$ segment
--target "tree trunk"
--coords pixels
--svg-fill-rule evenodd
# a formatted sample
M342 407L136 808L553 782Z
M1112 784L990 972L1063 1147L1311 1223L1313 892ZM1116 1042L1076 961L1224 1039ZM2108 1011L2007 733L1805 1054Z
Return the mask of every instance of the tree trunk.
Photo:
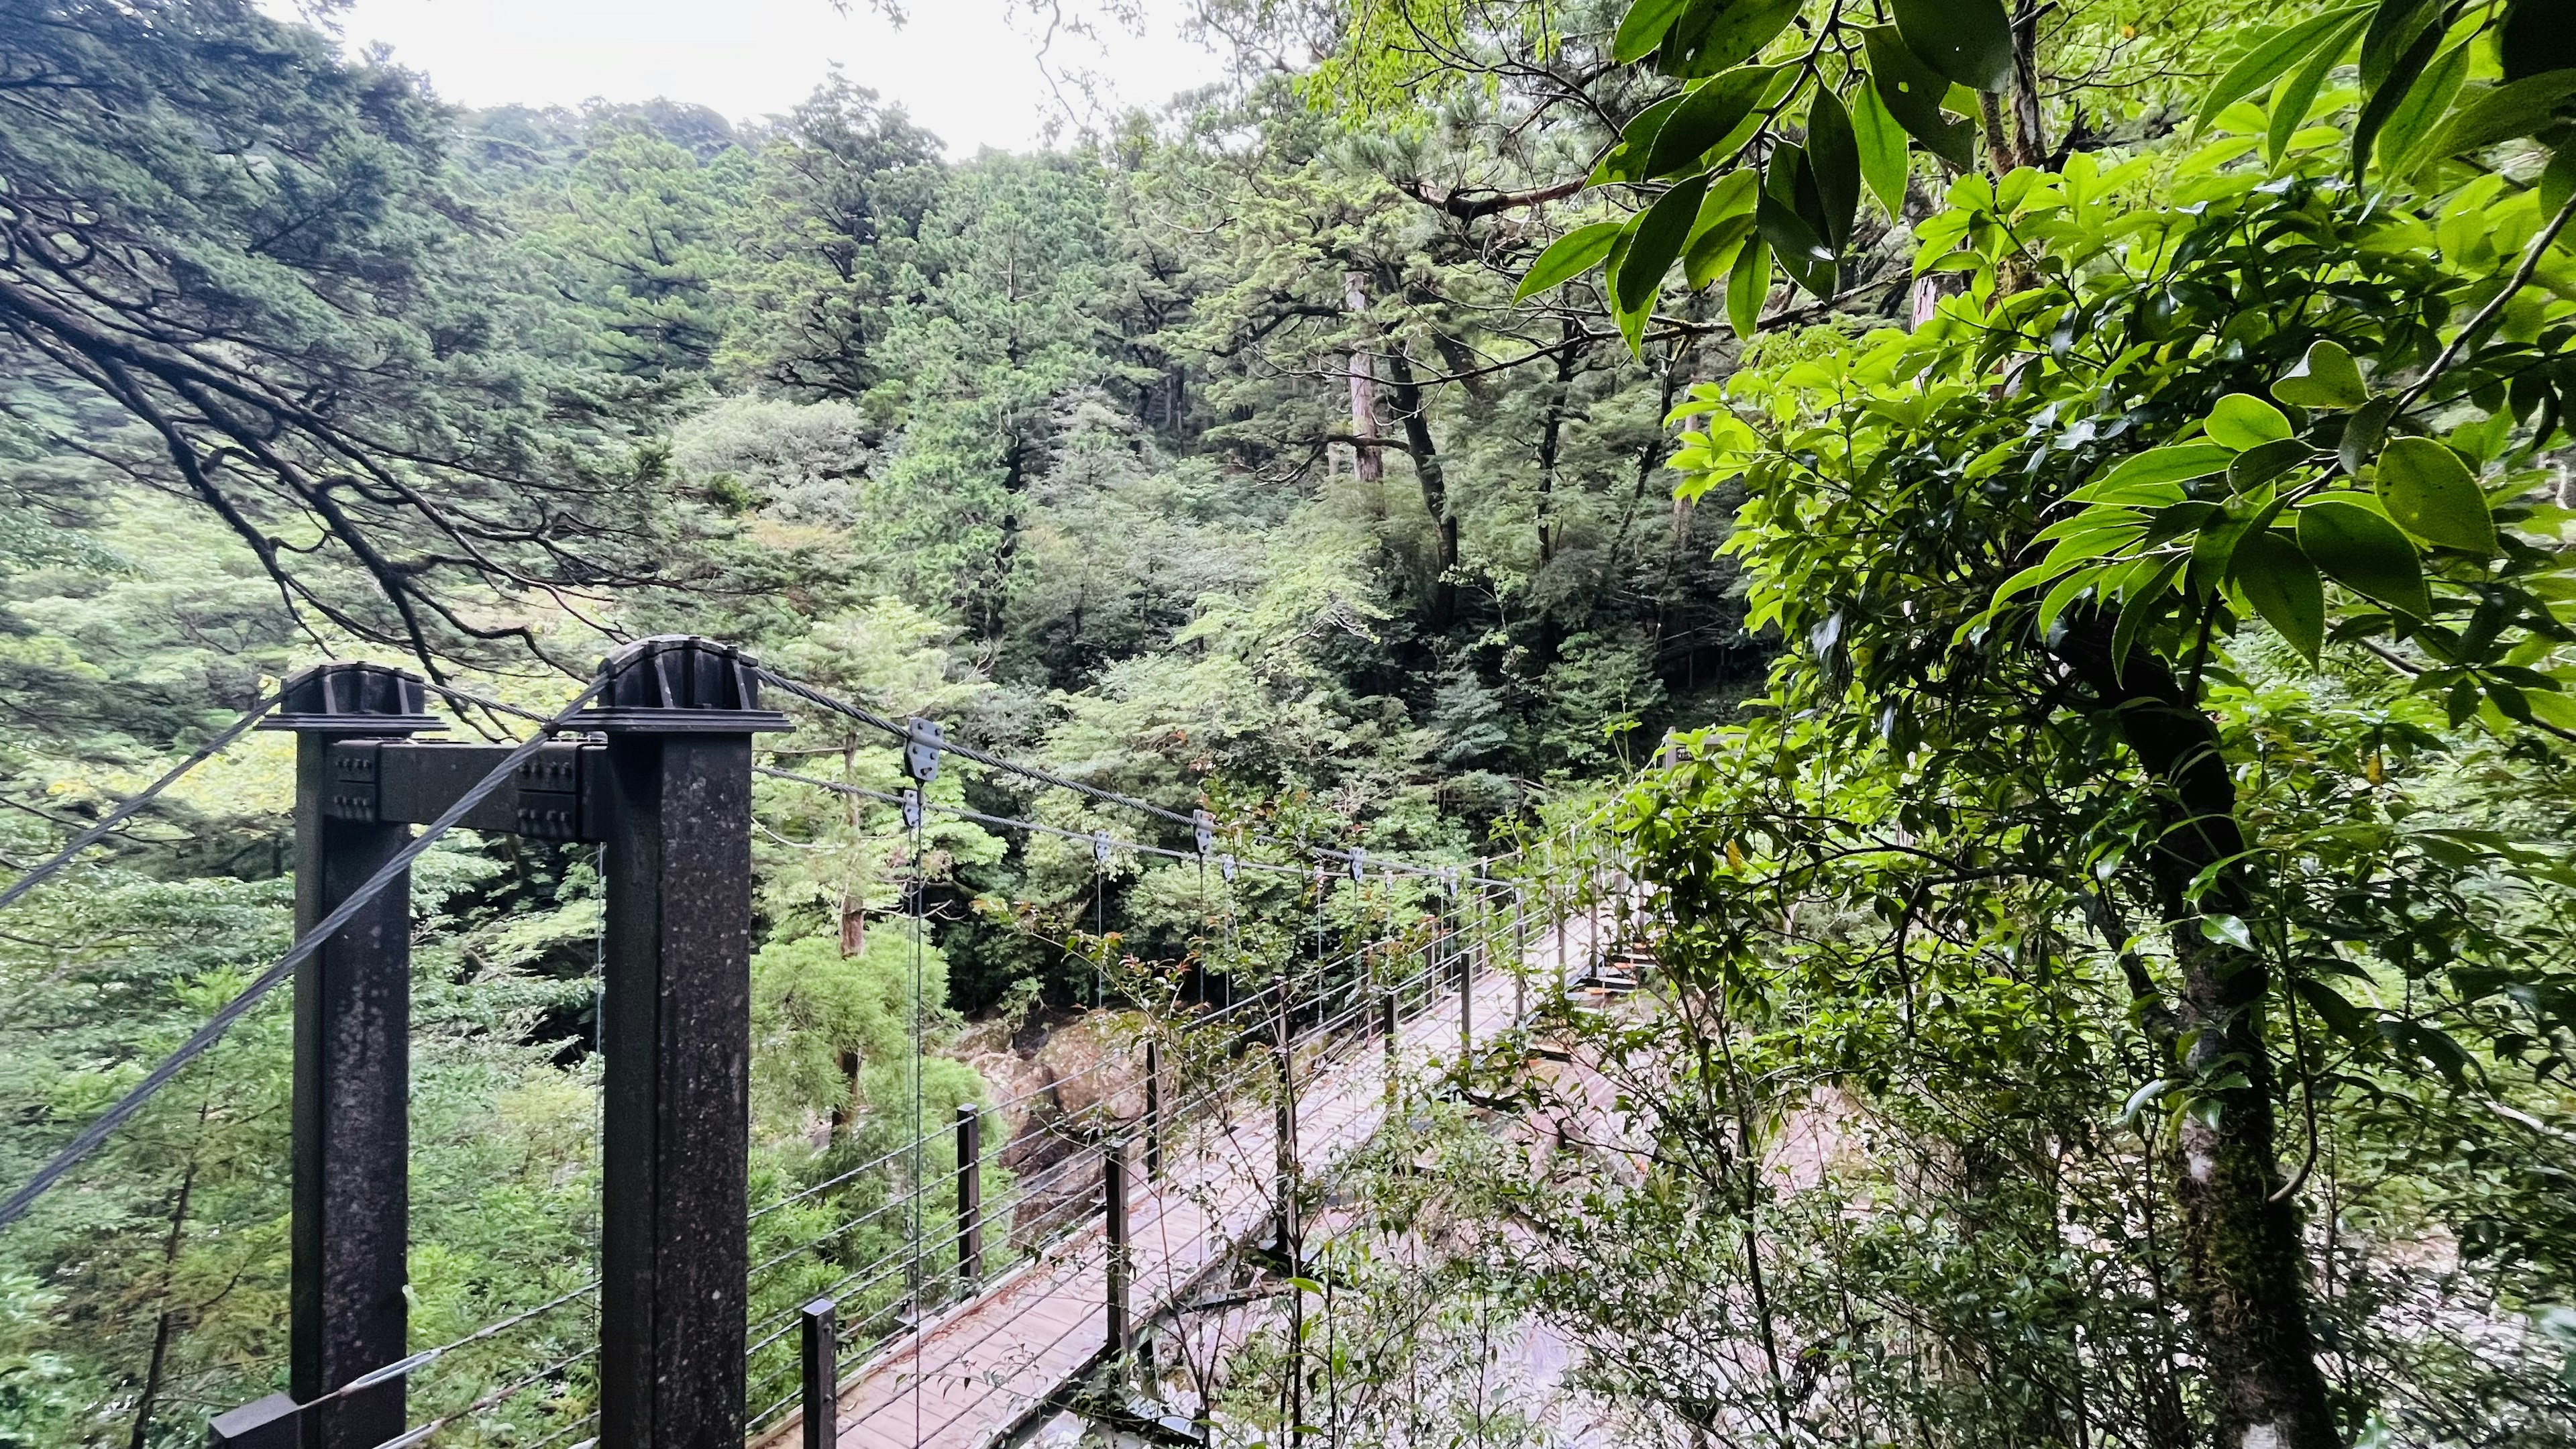
M857 955L864 949L865 931L865 914L863 902L844 891L839 908L839 953L845 958Z
M1577 369L1576 324L1570 315L1561 321L1554 376L1549 385L1538 451L1539 474L1535 512L1536 539L1539 562L1544 565L1553 561L1557 543L1553 525L1554 490L1570 383Z
M1661 425L1651 430L1640 452L1632 490L1611 537L1607 564L1600 574L1600 587L1594 595L1588 614L1589 623L1597 625L1620 586L1628 560L1628 545L1645 492L1667 456L1669 436ZM1675 403L1687 353L1686 344L1677 340L1668 351L1661 370L1656 419L1668 418Z
M1459 560L1459 522L1447 503L1444 465L1437 452L1427 419L1425 391L1417 383L1405 353L1399 347L1388 354L1390 394L1412 456L1425 510L1434 525L1436 576L1433 591L1433 618L1435 625L1445 625L1451 617L1455 586L1451 575Z
M160 1303L146 1373L138 1398L128 1449L147 1449L150 1427L165 1374L168 1348L175 1329L176 1315L168 1299L175 1282L175 1264L184 1240L184 1229L192 1196L196 1162L192 1155L186 1166L170 1219L161 1274ZM199 1122L201 1130L209 1113L201 1106Z
M1357 438L1377 438L1376 376L1372 354L1354 347L1348 358L1350 431ZM1365 444L1354 444L1354 477L1361 482L1378 482L1383 476L1382 450ZM1365 314L1369 305L1365 273L1352 271L1344 273L1346 305L1354 316Z
M2114 667L2109 619L2096 613L2071 626L2054 652L2118 720L2126 742L2151 781L2162 830L2146 865L2171 931L2182 984L2173 1019L2187 1050L2178 1066L2186 1078L2240 1081L2202 1098L2216 1113L2188 1112L2179 1133L2175 1195L2182 1217L2184 1289L2205 1362L2220 1449L2338 1449L2339 1442L2307 1317L2309 1295L2296 1206L2272 1199L2282 1182L2275 1151L2274 1062L2262 1029L2269 973L2262 957L2207 935L2197 917L2207 914L2245 915L2252 895L2240 861L2243 845L2232 778L2221 753L2219 731L2163 660L2142 648ZM2191 887L2205 875L2209 881L2195 900Z
M2007 95L2012 124L2012 137L2017 165L2036 168L2046 166L2052 150L2044 128L2038 82L2037 27L2042 7L2034 3L2025 5L2016 16L2014 26L2014 64Z

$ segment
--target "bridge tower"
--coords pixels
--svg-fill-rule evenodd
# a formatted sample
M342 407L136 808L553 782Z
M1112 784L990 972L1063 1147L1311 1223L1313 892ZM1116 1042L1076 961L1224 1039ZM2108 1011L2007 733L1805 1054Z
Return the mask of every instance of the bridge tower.
M658 636L623 646L602 661L596 697L578 720L587 737L548 743L458 823L479 831L604 844L605 895L601 1441L625 1449L739 1449L743 1419L748 1206L752 735L789 728L785 715L759 708L757 664L735 649L692 636ZM409 901L404 879L338 932L295 975L290 1391L218 1418L214 1442L266 1449L371 1449L406 1432L403 1375L340 1390L401 1364L407 1349ZM270 727L298 734L296 921L308 930L498 766L512 748L412 739L437 728L416 675L374 664L328 664L297 675Z

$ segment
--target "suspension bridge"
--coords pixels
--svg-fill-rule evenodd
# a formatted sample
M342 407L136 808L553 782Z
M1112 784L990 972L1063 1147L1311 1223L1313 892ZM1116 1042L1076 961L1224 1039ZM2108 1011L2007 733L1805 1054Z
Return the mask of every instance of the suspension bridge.
M528 1449L702 1449L743 1444L984 1449L1074 1402L1110 1366L1152 1365L1158 1334L1207 1309L1211 1283L1248 1257L1294 1279L1329 1184L1400 1100L1515 1029L1536 992L1626 985L1617 944L1632 901L1607 877L1569 898L1494 874L1494 862L1417 862L1232 826L989 754L769 671L726 645L673 635L622 647L563 709L544 717L377 665L325 665L298 676L194 755L0 894L5 908L249 728L297 735L295 945L0 1206L4 1230L277 985L294 983L291 1319L286 1389L213 1418L208 1442L248 1449L390 1449L475 1436L486 1415L526 1393L589 1400ZM1192 861L1226 881L1262 874L1314 894L1314 946L1247 993L1228 975L1222 1000L1122 1002L1113 1045L1085 1070L1013 1097L961 1105L953 1125L922 1122L919 984L915 986L913 1134L888 1153L755 1207L749 1190L749 975L754 778L775 778L895 807L911 836L913 939L924 940L921 835L928 814L1088 842L1103 866L1118 852ZM594 1280L441 1344L413 1345L407 1319L409 867L443 832L458 827L600 846L605 899L601 999L603 1218ZM884 733L913 785L884 792L758 763L757 736L793 727L760 701L763 684L832 718ZM952 756L1189 834L1185 843L1132 839L931 802L926 789ZM552 1316L587 1313L596 1339L426 1420L409 1412L408 1383L469 1348L484 1352ZM1373 938L1329 950L1321 912L1328 887L1365 890L1407 888L1428 907ZM431 690L457 706L522 714L536 726L515 746L432 741ZM839 1218L817 1234L781 1243L766 1230L790 1208ZM855 1249L871 1227L898 1229L878 1252ZM861 1186L882 1200L839 1208Z

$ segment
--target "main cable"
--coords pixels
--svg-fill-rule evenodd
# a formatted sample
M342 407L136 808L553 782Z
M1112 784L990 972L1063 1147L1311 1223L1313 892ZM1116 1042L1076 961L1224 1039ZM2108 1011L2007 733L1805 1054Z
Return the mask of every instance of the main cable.
M888 718L761 667L758 676L797 697L910 742L924 743L940 751L1045 784L1077 792L1099 801L1132 809L1184 826L1194 825L1194 818L1141 799L1093 786L1036 767L1014 762L953 740L916 741L909 728Z
M1176 825L1196 828L1198 819L1136 797L1078 781L1034 766L1013 761L956 741L918 738L904 724L763 667L757 671L761 679L801 699L904 740L1050 786L1069 790L1100 802L1134 810ZM1247 840L1306 852L1330 860L1348 863L1357 852L1301 842L1259 832L1243 831ZM1453 867L1423 865L1373 855L1389 869L1412 875L1431 877L1442 876Z
M191 1061L213 1045L239 1019L366 908L445 833L483 801L513 779L519 766L538 752L556 731L569 727L574 716L608 685L604 676L592 682L539 730L535 731L336 908L292 945L287 953L226 1004L119 1101L85 1129L0 1206L0 1229L16 1221L56 1182L153 1097Z

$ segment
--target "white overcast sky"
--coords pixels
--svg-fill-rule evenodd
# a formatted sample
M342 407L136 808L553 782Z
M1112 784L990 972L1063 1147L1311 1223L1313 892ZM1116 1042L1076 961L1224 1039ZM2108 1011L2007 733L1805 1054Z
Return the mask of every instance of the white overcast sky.
M352 54L375 42L389 46L396 62L427 74L443 99L471 106L517 103L574 106L589 98L637 102L658 96L705 105L739 121L777 113L805 97L837 61L854 82L902 105L961 159L986 146L1022 151L1043 144L1047 121L1063 115L1045 72L1094 71L1120 104L1150 107L1219 77L1222 67L1210 50L1179 35L1180 0L1147 0L1144 35L1099 20L1097 40L1059 35L1040 67L1041 34L1024 5L1013 14L1002 0L912 0L899 27L863 0L837 10L829 0L351 0L335 19ZM1067 13L1097 8L1067 4Z

